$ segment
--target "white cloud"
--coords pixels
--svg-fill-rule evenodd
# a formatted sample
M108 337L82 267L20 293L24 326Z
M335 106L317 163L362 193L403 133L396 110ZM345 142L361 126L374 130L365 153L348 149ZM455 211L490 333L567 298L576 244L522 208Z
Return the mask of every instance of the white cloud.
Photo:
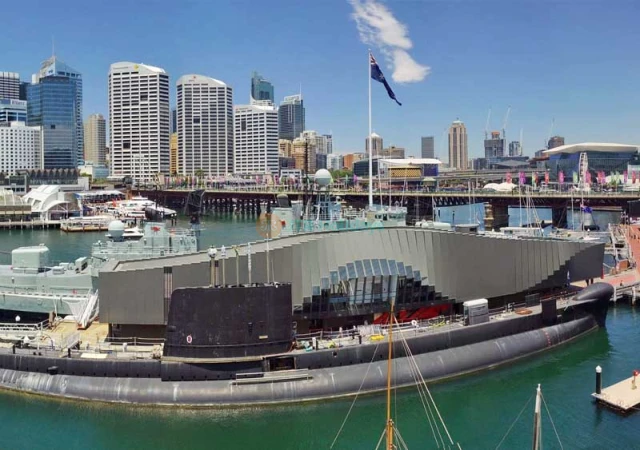
M408 27L396 19L391 11L383 4L375 0L348 0L354 10L352 17L356 21L358 32L363 43L378 47L393 71L392 76L393 80L399 83L421 82L430 73L430 68L415 61L408 52L413 46L408 34Z

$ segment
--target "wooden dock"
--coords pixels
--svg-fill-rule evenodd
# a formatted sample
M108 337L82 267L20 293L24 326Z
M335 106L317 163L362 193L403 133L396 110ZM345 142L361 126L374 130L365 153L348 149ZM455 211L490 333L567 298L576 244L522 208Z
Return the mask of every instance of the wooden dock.
M640 376L636 381L636 388L634 388L633 380L633 376L603 389L600 394L594 393L592 395L598 402L612 408L620 411L624 413L628 413L636 409L636 405L640 405Z
M38 220L16 221L4 221L0 222L0 229L36 229L59 228L60 226L60 221L56 220L52 220L46 221Z

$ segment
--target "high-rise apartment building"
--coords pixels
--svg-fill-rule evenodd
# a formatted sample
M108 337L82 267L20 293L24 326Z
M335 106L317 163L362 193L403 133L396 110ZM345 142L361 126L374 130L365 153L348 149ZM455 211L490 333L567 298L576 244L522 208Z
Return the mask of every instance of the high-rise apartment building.
M135 182L146 181L153 181L157 174L169 174L170 121L169 100L169 76L162 68L131 62L118 62L110 65L109 78L109 104L110 172L112 176L131 176Z
M251 100L260 101L269 101L273 103L275 101L273 84L266 80L261 75L254 71L252 75L251 82Z
M279 151L278 128L278 112L275 106L267 104L255 104L251 105L238 105L234 107L234 174L278 174L279 170L278 155Z
M31 127L25 126L24 122L15 122L11 123L6 123L0 127L0 172L9 175L15 175L17 170L24 169L37 169L42 168L42 151L41 131L39 127Z
M383 138L376 133L372 133L371 136L372 154L374 157L380 153L383 149ZM369 155L369 138L365 138L365 152Z
M206 177L217 176L225 176L232 173L234 169L233 156L234 151L233 118L233 107L232 88L221 81L201 75L183 75L177 82L177 111L179 159L178 164L178 172L183 175L194 175L201 170Z
M291 157L293 149L293 145L292 141L283 139L280 139L278 143L279 147L279 155L283 157L287 157L287 158Z
M312 130L306 130L302 132L300 137L314 143L316 149L316 153L321 154L329 154L330 142L332 146L331 135L319 135L316 131Z
M435 153L434 136L421 137L421 158L428 158L432 159L435 158Z
M43 169L70 168L76 168L83 152L78 152L77 143L78 135L76 131L77 122L76 95L77 86L70 78L58 76L46 76L29 85L27 92L28 97L27 106L27 125L41 127L42 131L43 153Z
M468 156L467 133L464 123L459 120L455 120L449 128L448 139L449 143L448 147L449 159L449 167L460 170L466 170L468 167Z
M11 99L0 99L0 123L13 122L27 122L27 103L26 101Z
M0 71L0 99L16 100L20 100L20 78L18 73Z
M285 97L279 108L279 139L285 139L293 141L294 139L298 138L305 129L305 110L302 95L295 95Z
M505 139L501 137L500 132L496 131L492 131L490 139L485 139L484 142L485 159L498 158L505 156Z
M522 156L523 151L521 145L519 141L513 141L509 143L509 156Z
M550 149L565 145L565 138L561 136L554 136L549 139L548 144L548 149Z
M84 123L84 156L85 164L90 163L102 166L106 164L106 125L104 117L100 114L91 114Z
M171 176L178 174L178 132L173 132L170 136L170 167L169 172Z
M76 163L71 166L60 166L63 167L76 167L78 163L82 158L84 148L83 137L84 133L83 126L83 88L82 77L80 73L53 55L53 56L43 62L38 73L32 76L32 84L27 87L27 101L29 101L29 90L35 83L43 83L44 80L50 77L56 77L69 80L67 81L73 86L73 147L75 150ZM46 168L55 168L47 165L47 154L51 151L52 145L55 147L56 143L50 140L57 141L55 137L51 138L48 133L46 124L42 124L43 132L45 164ZM56 103L54 98L52 102L43 102L44 107L56 109ZM41 125L41 124L28 122L28 125ZM51 115L57 115L57 111L51 111ZM45 117L50 111L43 110ZM64 104L68 101L65 97Z
M314 174L316 171L316 147L315 140L300 137L295 139L293 142L293 147L292 156L295 161L295 168L300 170L306 174Z

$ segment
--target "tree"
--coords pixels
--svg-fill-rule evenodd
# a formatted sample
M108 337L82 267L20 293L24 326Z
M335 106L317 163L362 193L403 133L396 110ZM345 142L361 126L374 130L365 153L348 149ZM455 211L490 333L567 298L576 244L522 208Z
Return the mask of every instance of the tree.
M351 178L352 178L353 174L352 170L351 170L344 168L343 169L335 170L330 170L330 172L334 180L343 179L346 177Z

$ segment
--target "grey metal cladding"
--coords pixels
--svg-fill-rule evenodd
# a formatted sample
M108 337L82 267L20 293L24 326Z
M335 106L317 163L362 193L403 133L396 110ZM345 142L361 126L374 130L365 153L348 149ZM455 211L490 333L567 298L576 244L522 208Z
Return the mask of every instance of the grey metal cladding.
M104 322L120 324L164 324L164 268L155 268L150 270L145 270L143 275L140 271L116 272L109 272L104 274L104 282L100 274L100 319Z
M335 278L358 261L374 260L372 267L378 266L382 273L388 272L389 261L395 261L394 268L403 265L421 273L438 292L459 302L474 298L495 297L521 292L539 286L552 286L561 284L566 278L567 268L571 273L571 281L598 277L601 272L605 244L580 243L568 241L537 239L508 239L416 228L383 228L287 237L272 241L270 254L273 280L292 283L293 304L298 305L311 294L313 286L319 286L323 279ZM174 287L209 285L209 260L205 252L195 255L109 264L100 274L99 283L101 319L110 323L133 324L162 324L164 320L164 269L169 266ZM266 281L266 243L252 243L252 281ZM225 265L226 283L236 283L236 253L230 250ZM245 246L240 246L238 262L241 283L248 283L248 266Z

